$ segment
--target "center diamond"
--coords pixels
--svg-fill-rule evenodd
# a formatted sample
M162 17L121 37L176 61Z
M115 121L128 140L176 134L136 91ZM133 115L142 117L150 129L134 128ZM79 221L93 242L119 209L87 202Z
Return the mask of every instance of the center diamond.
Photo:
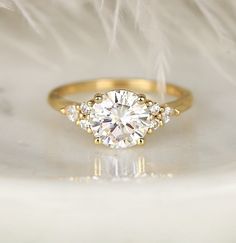
M92 108L90 114L89 122L92 130L95 137L100 138L103 144L110 147L115 148L125 148L130 147L136 145L139 139L145 136L151 124L150 117L150 112L146 104L142 104L138 103L138 95L132 92L124 90L117 90L115 91L110 91L103 95L103 99L101 103L95 103Z

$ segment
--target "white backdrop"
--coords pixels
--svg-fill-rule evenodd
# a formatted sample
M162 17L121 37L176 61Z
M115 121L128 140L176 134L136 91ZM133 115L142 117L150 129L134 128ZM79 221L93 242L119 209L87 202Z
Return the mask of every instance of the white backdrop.
M0 242L8 243L25 242L151 242L173 242L230 243L236 241L235 225L236 211L236 133L235 129L236 115L234 108L236 104L235 34L232 29L234 6L233 1L227 1L223 4L209 1L176 1L163 3L159 1L110 1L71 1L70 4L62 1L14 1L0 1L0 158ZM67 82L82 79L111 76L157 78L163 85L166 79L193 90L194 104L192 109L175 119L163 129L147 138L145 146L118 151L94 145L92 137L76 127L50 108L47 102L47 95L51 88ZM95 176L98 163L102 168L101 174Z

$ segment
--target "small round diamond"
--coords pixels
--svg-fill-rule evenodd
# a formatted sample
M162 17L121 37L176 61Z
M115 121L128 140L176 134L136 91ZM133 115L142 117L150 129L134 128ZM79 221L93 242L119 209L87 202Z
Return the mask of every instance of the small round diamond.
M160 109L160 107L158 103L154 103L156 104L153 104L150 108L151 113L155 115L159 113Z
M167 107L163 110L165 111L162 113L162 119L164 123L168 123L170 120L170 118L173 114L173 109L169 107Z
M91 108L85 103L83 103L80 105L80 109L83 114L89 114Z
M151 124L151 115L149 109L145 103L141 104L138 101L138 95L132 92L124 90L118 90L114 91L111 91L103 95L103 100L99 103L95 103L91 109L90 113L89 120L93 133L95 137L101 139L101 142L105 145L114 148L124 148L133 146L137 144L139 140L143 138L146 134Z
M79 114L77 109L75 105L69 105L71 106L67 106L65 109L65 113L68 119L73 122L76 122L78 118Z
M81 120L80 123L80 127L85 130L87 131L90 127L89 121L87 120Z
M170 120L170 116L165 115L164 117L163 115L163 119L162 119L165 124L169 122Z
M164 112L168 115L170 115L168 116L172 115L173 109L169 107L166 107Z
M149 127L154 129L154 130L158 129L160 125L160 121L156 119L155 119L151 121L151 126Z

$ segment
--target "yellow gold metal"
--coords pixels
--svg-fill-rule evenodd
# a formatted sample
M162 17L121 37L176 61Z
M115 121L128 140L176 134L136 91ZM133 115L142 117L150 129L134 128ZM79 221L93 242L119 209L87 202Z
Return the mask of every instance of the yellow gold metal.
M147 100L146 103L147 106L149 107L153 105L153 102L151 100Z
M166 110L162 107L160 109L161 114L162 113Z
M79 115L79 119L84 120L82 119L86 119L87 115L85 114L80 113Z
M151 128L149 128L147 132L149 134L153 133L153 129Z
M143 94L139 94L138 97L138 103L143 104L146 102L146 96Z
M152 80L138 79L98 79L94 80L74 83L65 85L57 88L52 91L49 95L49 102L53 108L59 111L65 107L69 105L78 105L80 104L70 100L66 99L65 96L70 95L77 93L84 92L89 92L93 91L98 92L102 92L117 89L124 89L131 90L135 92L152 92L157 93L159 89L157 82ZM177 99L170 102L166 103L167 106L178 111L179 114L191 107L193 98L191 92L181 87L171 84L167 84L166 90L169 95L177 97Z
M163 127L164 123L163 125L163 121L159 120L159 126L162 127Z
M93 100L89 100L87 103L88 106L91 107L94 105L94 101Z
M65 115L66 113L65 107L64 109L63 107L60 111L61 113Z
M95 93L94 99L95 103L101 103L103 98L102 94L98 93L96 95Z
M144 138L140 138L137 143L139 145L144 145Z
M152 120L157 116L152 115L150 115L150 120Z
M174 109L174 113L177 117L178 116L180 115L180 111L176 109Z
M122 89L129 90L136 93L136 94L141 92L146 93L150 93L157 94L159 90L158 83L152 80L138 79L95 79L97 80L84 81L65 85L57 88L51 91L48 98L50 105L64 115L68 115L67 107L72 105L76 107L76 111L74 111L76 125L80 125L82 119L88 122L90 118L89 112L82 111L87 114L82 114L80 107L81 102L76 102L65 97L71 95L78 93L87 92L95 91L93 92L98 92L93 99L88 101L87 104L91 108L95 103L102 103L104 95L101 93L113 90L117 90ZM161 105L160 110L155 113L155 111L151 112L152 109L148 108L150 121L156 122L158 128L164 126L164 122L166 123L169 121L165 119L170 117L167 116L178 116L183 112L191 107L193 99L191 92L181 87L171 84L167 84L166 88L166 92L168 95L176 97L174 100ZM138 94L138 104L145 104L149 107L153 106L157 102L147 99L144 94ZM102 138L96 137L95 135L94 144L103 144ZM146 142L143 137L137 140L136 141L138 145L142 145ZM155 128L146 128L147 133L151 134ZM84 129L89 133L93 133L93 132L89 125L89 129ZM91 110L89 107L88 110ZM83 126L80 127L85 128Z
M97 144L101 144L102 142L100 138L95 138L94 143Z
M90 128L88 128L87 131L90 135L92 133L92 129Z

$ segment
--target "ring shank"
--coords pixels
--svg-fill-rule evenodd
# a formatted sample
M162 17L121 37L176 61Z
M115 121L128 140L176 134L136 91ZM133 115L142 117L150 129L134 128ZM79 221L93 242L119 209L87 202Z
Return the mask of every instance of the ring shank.
M143 79L97 79L93 80L85 81L81 82L73 83L58 87L50 92L48 99L51 106L55 109L59 111L68 105L79 104L73 101L66 99L65 96L74 94L82 92L91 92L89 91L102 92L117 89L126 89L134 91L143 92L141 93L150 92L158 92L158 85L156 81ZM166 89L167 94L173 96L177 97L177 99L173 101L165 103L169 106L179 112L182 112L186 110L191 107L193 98L190 91L181 87L168 83Z

